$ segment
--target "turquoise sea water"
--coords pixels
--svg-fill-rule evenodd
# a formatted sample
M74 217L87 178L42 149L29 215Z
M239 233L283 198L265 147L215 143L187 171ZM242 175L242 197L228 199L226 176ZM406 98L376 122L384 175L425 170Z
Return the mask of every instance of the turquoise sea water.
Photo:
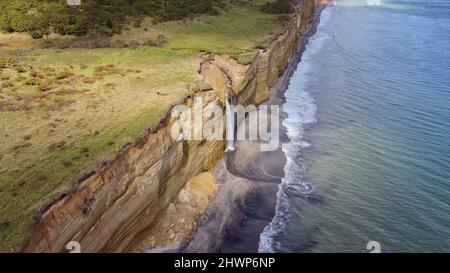
M280 190L276 217L261 236L260 251L293 252L368 252L365 247L369 241L379 241L382 252L450 252L450 1L382 1L382 6L368 6L365 1L340 0L323 11L317 33L311 39L286 93L287 103L282 107L289 117L284 122L291 141L283 145L288 161ZM314 193L301 192L305 185L313 185Z

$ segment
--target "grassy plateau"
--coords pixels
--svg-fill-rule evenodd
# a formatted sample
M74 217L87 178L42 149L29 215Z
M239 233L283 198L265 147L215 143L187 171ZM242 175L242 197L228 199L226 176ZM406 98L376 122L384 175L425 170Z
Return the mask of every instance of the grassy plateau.
M78 46L81 38L85 44L91 38L52 34L34 40L26 33L0 33L0 252L20 251L29 239L31 228L42 206L64 193L70 192L76 185L80 174L94 167L103 159L110 158L125 144L134 140L146 129L158 123L171 106L196 91L206 87L197 71L200 63L199 52L229 54L242 63L250 62L260 48L266 47L283 28L289 17L285 14L263 12L262 7L267 1L234 1L217 10L217 15L205 14L182 20L160 22L149 16L141 16L138 24L132 20L125 21L123 29L119 32L102 38L103 46Z

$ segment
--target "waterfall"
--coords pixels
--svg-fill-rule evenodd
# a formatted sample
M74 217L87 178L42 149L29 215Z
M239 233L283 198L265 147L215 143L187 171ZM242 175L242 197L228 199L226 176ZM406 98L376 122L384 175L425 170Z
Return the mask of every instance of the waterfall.
M227 147L226 151L234 151L235 149L234 143L235 129L235 123L234 110L233 105L228 101L228 97L227 95L225 99L226 111L226 131Z

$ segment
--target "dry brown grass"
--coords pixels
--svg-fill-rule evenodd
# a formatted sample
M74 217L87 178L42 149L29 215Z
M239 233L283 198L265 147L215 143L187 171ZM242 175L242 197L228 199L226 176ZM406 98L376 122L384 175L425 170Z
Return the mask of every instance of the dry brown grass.
M203 84L197 72L199 60L193 51L175 51L146 47L133 49L98 49L36 50L16 57L15 61L1 71L0 111L0 155L0 223L0 251L17 251L27 239L34 217L43 204L70 190L76 183L78 174L118 151L122 145L132 141L146 129L157 123L171 105L176 103L193 91L186 88L187 81L197 90L203 88ZM157 95L158 91L169 95L163 98ZM14 65L21 65L20 73ZM24 183L17 187L19 181Z

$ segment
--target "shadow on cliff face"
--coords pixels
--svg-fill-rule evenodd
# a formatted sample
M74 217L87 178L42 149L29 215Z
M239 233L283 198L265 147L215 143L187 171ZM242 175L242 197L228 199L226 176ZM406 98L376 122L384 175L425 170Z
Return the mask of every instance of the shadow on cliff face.
M174 145L169 149L164 156L161 167L159 173L159 182L158 195L158 199L163 199L167 198L165 195L167 191L168 187L167 181L180 170L184 169L188 163L189 155L189 145L187 141L180 141ZM178 152L179 146L182 145L182 157L179 161L174 164L173 160ZM176 185L181 188L184 185ZM175 185L170 185L173 187ZM171 198L168 200L169 202Z

